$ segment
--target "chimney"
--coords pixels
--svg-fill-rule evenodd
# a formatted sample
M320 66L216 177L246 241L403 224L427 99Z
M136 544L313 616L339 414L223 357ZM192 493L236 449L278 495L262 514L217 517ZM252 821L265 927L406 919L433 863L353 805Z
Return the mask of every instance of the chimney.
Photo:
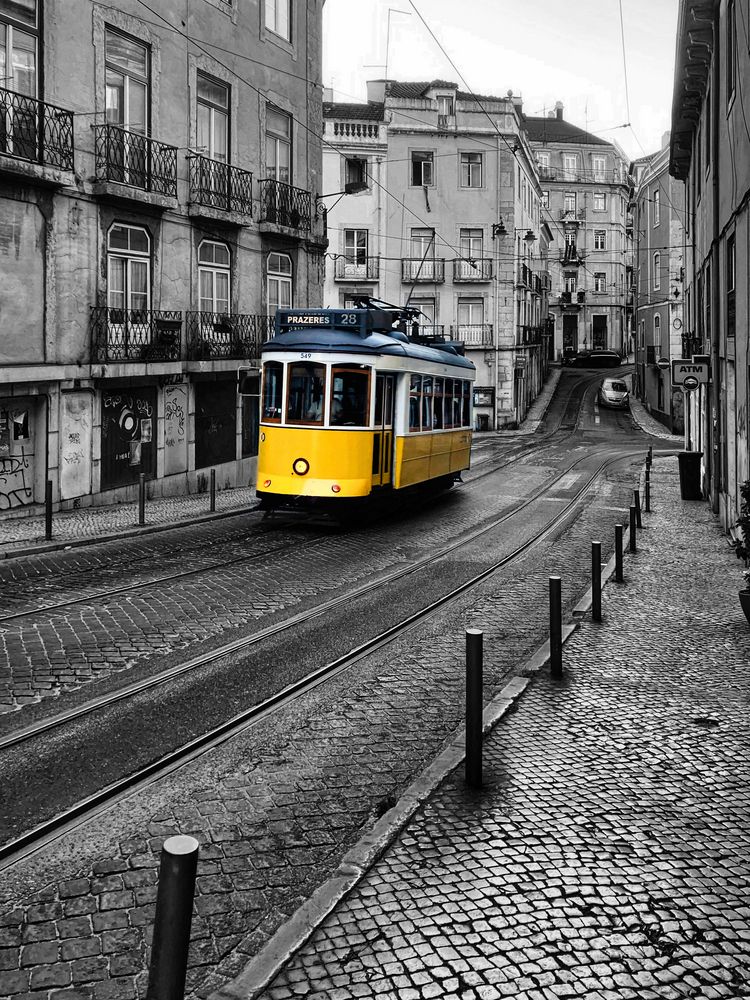
M368 103L374 103L383 104L385 95L385 86L388 81L385 79L368 80L366 84L367 86L367 97Z
M323 87L323 96L322 98L324 103L333 103L333 87Z
M558 120L562 120L563 116L564 104L560 101L555 102L555 115Z

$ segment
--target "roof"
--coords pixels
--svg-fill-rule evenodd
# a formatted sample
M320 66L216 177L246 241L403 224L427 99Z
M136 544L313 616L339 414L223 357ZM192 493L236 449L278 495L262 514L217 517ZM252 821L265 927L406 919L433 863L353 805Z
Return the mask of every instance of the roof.
M556 116L550 117L541 117L523 116L522 124L531 142L568 143L603 145L611 146L610 142L588 132Z
M366 104L350 103L323 102L323 118L341 118L365 120L382 121L384 116L384 107L382 103L371 102Z
M464 101L487 101L492 102L505 101L510 98L488 95L482 95L460 90L455 82L439 80L431 81L406 82L396 81L387 81L387 96L397 99L425 99L428 91L433 90L455 90L457 100Z

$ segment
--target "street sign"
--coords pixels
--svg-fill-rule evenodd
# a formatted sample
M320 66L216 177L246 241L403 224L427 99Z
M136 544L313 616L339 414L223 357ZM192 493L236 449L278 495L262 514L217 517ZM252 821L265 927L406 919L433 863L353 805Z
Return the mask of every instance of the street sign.
M661 357L656 362L659 369L665 370L669 368L671 363L669 358Z
M700 385L699 381L696 377L692 375L687 375L684 379L682 383L683 390L687 391L691 391L696 389Z
M709 364L704 361L697 361L689 359L672 359L672 384L676 386L682 386L687 378L691 377L695 379L697 384L707 384L709 380Z

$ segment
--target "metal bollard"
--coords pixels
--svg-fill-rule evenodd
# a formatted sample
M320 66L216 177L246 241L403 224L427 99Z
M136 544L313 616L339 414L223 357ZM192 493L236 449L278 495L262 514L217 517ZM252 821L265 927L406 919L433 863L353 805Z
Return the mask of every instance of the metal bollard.
M619 583L623 583L623 525L618 523L615 527L615 580Z
M50 540L52 537L52 492L53 486L52 481L48 480L47 479L45 489L45 540Z
M145 481L146 477L144 473L139 474L139 486L138 509L138 522L139 526L145 525Z
M215 512L216 508L216 473L213 468L210 473L210 512Z
M598 622L602 620L601 611L601 542L592 540L591 547L592 592L592 620Z
M147 1000L183 1000L187 965L199 845L197 840L189 836L174 836L164 842L161 857L153 934L153 940L147 992Z
M483 631L476 629L466 629L466 694L465 781L470 786L476 788L482 786L482 746L483 724Z
M645 477L645 511L650 512L651 491L650 490L650 470L647 467Z
M629 536L629 550L631 553L635 553L637 549L636 532L636 508L631 504L630 509Z
M634 504L636 512L636 523L638 528L641 529L642 527L641 504L640 503L640 493L639 489L634 489Z
M563 676L562 653L562 624L561 601L561 578L556 576L549 576L550 642L550 673L553 678L558 679Z

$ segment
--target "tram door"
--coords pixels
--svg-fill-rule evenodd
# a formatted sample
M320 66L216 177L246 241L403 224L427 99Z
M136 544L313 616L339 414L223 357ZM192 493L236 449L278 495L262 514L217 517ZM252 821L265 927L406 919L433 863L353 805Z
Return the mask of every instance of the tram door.
M392 483L393 427L395 376L377 374L376 381L375 418L374 422L372 476L372 486L384 486Z

